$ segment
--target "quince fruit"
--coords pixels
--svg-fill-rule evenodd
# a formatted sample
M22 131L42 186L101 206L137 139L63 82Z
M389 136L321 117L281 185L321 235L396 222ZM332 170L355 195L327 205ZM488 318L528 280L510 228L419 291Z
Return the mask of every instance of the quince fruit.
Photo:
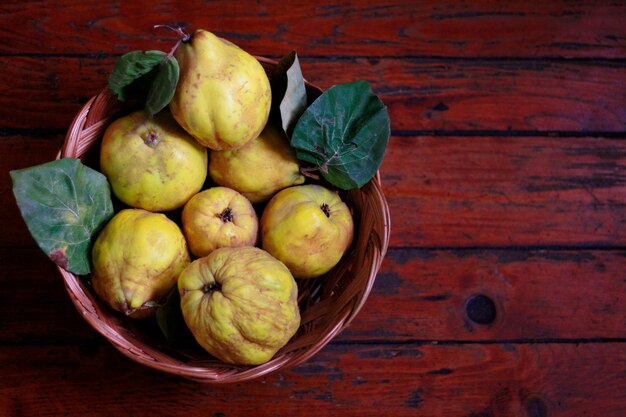
M352 242L354 230L353 220L349 209L337 194L322 186L316 185L303 185L284 189L276 194L269 202L264 210L261 220L261 236L263 249L284 263L296 278L313 278L324 274L337 264Z
M210 176L217 184L234 189L244 195L253 203L258 203L267 201L277 192L287 187L301 184L306 180L300 173L295 151L291 148L285 135L282 131L268 124L258 137L248 142L242 147L235 150L219 151L212 151L210 156L209 171Z
M215 187L203 191L197 194L188 201L184 207L182 214L183 230L193 256L200 257L206 256L214 250L221 247L254 246L258 239L258 221L256 213L250 202L241 194L231 189L224 187Z
M259 135L268 120L271 103L271 92L269 80L262 66L257 59L232 43L205 30L197 30L192 34L190 39L182 43L176 51L175 55L180 67L180 78L170 106L171 111L178 123L200 143L208 148L219 150L238 148Z
M199 344L212 355L227 363L242 365L257 365L269 361L294 335L300 325L300 316L297 301L297 285L289 270L280 262L264 251L256 247L219 248L206 257L195 260L181 273L178 283L182 311L185 322Z
M207 174L208 157L206 148L200 145L180 127L167 111L162 112L151 118L143 111L138 111L114 121L106 130L101 146L100 157L101 170L109 180L114 194L123 202L132 207L153 211L169 211L180 207L202 188Z
M96 294L112 308L134 318L140 318L152 316L169 291L176 284L179 274L191 262L184 236L177 225L163 214L155 213L140 209L124 209L117 213L107 224L97 237L92 249L92 257L93 267L91 277L91 282Z

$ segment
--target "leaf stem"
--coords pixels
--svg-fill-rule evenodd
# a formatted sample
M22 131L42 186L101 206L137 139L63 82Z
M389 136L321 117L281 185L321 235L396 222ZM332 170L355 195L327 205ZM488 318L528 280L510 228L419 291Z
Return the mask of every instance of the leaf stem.
M300 169L300 173L305 176L314 179L319 180L320 176L315 173L319 171L319 167L301 167Z

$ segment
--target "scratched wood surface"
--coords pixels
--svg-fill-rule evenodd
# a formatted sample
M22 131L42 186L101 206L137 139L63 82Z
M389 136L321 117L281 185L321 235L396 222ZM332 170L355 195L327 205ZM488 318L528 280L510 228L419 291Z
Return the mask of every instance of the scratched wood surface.
M227 8L218 2L184 1L167 1L152 5L143 1L123 2L80 1L64 0L55 2L35 1L4 1L0 18L0 51L15 54L59 53L64 54L116 54L151 45L158 49L170 49L172 39L164 32L154 34L149 30L153 25L167 23L182 23L192 27L205 27L259 54L284 54L293 48L305 55L353 56L432 56L491 57L495 56L540 58L555 57L590 57L625 58L623 23L626 14L621 1L601 2L590 0L573 2L562 0L548 2L536 1L529 2L511 1L504 4L498 0L478 1L420 1L404 0L321 2L304 1L286 6L281 0L231 2Z
M625 93L616 89L626 78L626 68L620 63L600 61L568 62L519 61L498 59L494 61L439 60L415 58L348 58L335 61L324 58L308 58L305 54L301 59L303 72L306 78L325 89L334 84L353 81L357 78L369 81L388 107L394 132L405 135L438 132L473 131L475 135L487 132L530 132L613 133L622 131L626 123ZM105 86L108 74L118 57L14 57L0 56L0 81L6 90L0 98L0 106L13 110L0 115L0 126L6 129L54 129L64 131L85 101Z
M203 416L292 416L315 417L328 415L377 417L384 416L622 416L626 411L622 398L623 376L615 368L623 369L626 358L626 345L622 343L538 344L519 343L431 345L410 344L377 346L357 344L332 344L306 363L291 370L272 375L255 382L221 386L207 386L159 374L131 363L109 346L92 342L80 345L36 347L7 347L0 350L4 378L0 380L3 397L0 407L1 415L90 416L153 416L158 415Z
M398 1L293 2L263 1L201 2L183 1L80 2L5 1L0 4L0 178L0 277L0 416L235 416L239 415L480 416L626 416L626 272L626 4L621 1L594 2ZM102 89L118 56L133 49L170 49L173 37L151 27L161 23L181 23L214 31L255 54L276 57L296 49L306 78L325 89L336 83L366 79L389 107L393 134L380 172L392 215L391 247L367 303L352 325L317 355L302 365L256 381L228 386L207 386L150 371L124 358L86 324L73 307L54 268L28 235L13 199L8 171L52 160L70 122L85 101Z

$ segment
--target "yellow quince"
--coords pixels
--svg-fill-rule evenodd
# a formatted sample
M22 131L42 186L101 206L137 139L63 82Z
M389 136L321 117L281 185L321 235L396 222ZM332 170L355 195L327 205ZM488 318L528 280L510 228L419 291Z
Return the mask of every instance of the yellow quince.
M257 365L269 361L294 335L300 325L300 315L297 300L297 285L289 270L280 262L264 251L256 247L219 248L207 256L194 261L181 273L178 284L182 311L185 322L199 344L212 355L227 363L243 365Z
M96 294L112 308L134 318L141 318L153 315L172 287L176 284L179 274L191 262L184 236L178 226L163 214L155 213L140 209L124 209L117 213L99 234L92 248L92 264L91 283Z

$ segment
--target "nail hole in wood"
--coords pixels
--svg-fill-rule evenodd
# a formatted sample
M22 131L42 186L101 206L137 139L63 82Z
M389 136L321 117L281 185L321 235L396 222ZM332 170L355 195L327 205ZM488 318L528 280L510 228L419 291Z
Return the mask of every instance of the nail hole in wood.
M496 317L496 307L494 302L488 297L482 294L478 294L470 297L466 302L465 311L468 318L475 323L485 325L493 323Z
M548 412L546 404L539 398L533 397L526 401L525 407L528 417L548 417Z

